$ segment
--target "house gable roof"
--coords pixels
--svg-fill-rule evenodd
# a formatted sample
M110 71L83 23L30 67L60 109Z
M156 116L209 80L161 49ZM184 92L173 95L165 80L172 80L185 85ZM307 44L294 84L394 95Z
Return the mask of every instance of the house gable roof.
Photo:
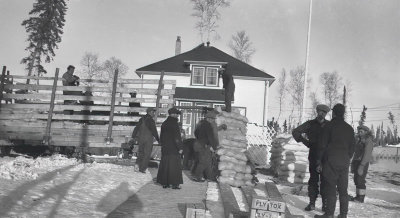
M178 74L190 74L189 62L222 63L228 63L227 67L229 71L231 71L234 76L243 77L254 77L259 78L263 80L267 80L269 79L274 80L274 77L254 67L235 58L212 46L205 46L204 44L200 44L200 45L191 50L186 52L154 63L140 68L135 71L139 76L142 74L146 74L146 72L159 72L163 71L168 72L172 72Z

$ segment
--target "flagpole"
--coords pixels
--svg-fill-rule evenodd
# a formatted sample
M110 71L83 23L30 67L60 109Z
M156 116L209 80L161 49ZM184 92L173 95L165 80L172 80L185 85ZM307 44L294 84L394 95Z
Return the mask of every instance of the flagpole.
M307 79L308 73L309 57L309 53L310 37L311 29L312 11L312 0L310 0L309 11L309 18L308 27L307 40L306 55L305 68L304 85L303 98L301 112L300 123L302 123L304 122L305 114L305 109L306 101Z

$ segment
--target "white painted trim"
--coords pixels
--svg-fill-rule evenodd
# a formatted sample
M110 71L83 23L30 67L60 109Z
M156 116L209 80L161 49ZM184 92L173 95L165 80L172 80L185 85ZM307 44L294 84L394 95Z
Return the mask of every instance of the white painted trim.
M235 80L236 79L249 80L266 81L270 81L270 86L274 80L275 82L275 78L256 77L241 76L233 76ZM188 73L170 72L164 72L164 75L178 76L191 77L192 72ZM160 75L161 73L162 72L148 71L136 71L136 73L140 76L144 74L153 75Z
M229 63L227 62L223 62L207 61L198 61L184 60L184 63L197 64L212 65L225 65Z
M176 101L181 101L179 102L183 101L198 102L202 103L201 102L217 103L224 103L224 102L222 99L221 101L217 100L213 100L197 99L192 99L180 98L176 98L175 97Z

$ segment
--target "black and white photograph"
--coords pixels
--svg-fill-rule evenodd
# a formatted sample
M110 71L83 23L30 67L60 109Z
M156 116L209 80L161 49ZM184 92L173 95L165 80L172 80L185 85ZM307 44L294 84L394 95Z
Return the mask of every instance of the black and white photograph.
M178 0L0 0L0 217L30 218L35 217L75 217L80 218L123 217L198 218L259 217L278 218L289 217L334 218L359 217L400 218L400 25L400 1L396 0Z

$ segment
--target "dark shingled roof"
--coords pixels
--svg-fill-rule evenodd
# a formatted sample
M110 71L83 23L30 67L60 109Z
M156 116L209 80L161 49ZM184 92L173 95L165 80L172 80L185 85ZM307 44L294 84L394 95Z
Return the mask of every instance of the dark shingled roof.
M140 75L144 72L162 72L160 71L179 73L187 74L190 73L189 64L184 61L192 61L215 62L228 62L228 70L231 71L234 76L255 77L269 79L274 79L274 77L256 68L233 57L212 46L205 46L204 44L200 44L200 45L189 51L157 62L140 68L136 70L136 73Z
M196 100L218 102L224 102L224 96L221 89L217 89L197 88L190 88L176 87L175 92L174 98L177 99L191 100L195 101Z

